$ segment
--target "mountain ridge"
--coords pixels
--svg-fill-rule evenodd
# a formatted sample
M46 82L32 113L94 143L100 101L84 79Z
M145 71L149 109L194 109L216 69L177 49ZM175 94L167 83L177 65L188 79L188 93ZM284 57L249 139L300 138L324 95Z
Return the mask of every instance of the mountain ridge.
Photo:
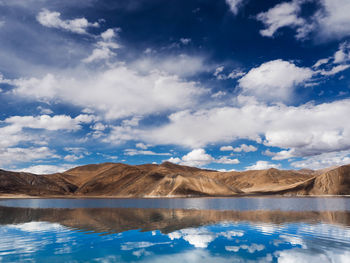
M0 196L13 195L21 195L43 197L57 196L68 197L178 197L203 196L231 196L254 195L277 195L300 196L329 195L350 195L350 164L316 171L308 169L296 170L283 170L275 169L223 172L180 165L168 162L160 164L150 164L132 165L120 163L110 163L90 164L76 167L60 173L38 175L24 172L15 172L0 170Z

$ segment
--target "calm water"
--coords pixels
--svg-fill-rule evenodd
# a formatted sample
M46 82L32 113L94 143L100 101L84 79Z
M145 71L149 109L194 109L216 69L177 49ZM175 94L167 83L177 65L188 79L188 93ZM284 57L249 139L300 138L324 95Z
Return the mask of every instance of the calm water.
M52 199L0 200L0 262L169 262L287 262L310 263L333 262L350 262L350 199L346 198L235 198L231 199L219 198L195 198L191 199Z

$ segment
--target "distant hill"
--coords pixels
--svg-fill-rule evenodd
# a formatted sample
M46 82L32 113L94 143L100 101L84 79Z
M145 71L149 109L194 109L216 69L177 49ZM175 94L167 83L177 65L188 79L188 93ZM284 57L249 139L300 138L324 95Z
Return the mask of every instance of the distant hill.
M259 195L350 195L350 165L348 165L315 171L307 169L299 170L279 170L274 168L265 170L255 170L240 172L220 172L179 165L168 162L160 164L130 165L118 163L107 163L86 165L74 168L62 173L39 175L29 173L15 172L0 170L0 195L54 196L89 197L177 197L200 196L224 196Z

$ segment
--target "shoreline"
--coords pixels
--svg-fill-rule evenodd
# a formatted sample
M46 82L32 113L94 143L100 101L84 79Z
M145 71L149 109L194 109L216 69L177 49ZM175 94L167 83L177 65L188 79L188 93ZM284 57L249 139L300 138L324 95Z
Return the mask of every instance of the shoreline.
M234 198L350 198L350 195L281 195L275 194L277 195L269 194L252 194L229 196L193 196L189 195L185 196L146 196L142 197L138 196L85 196L63 195L56 195L36 196L21 194L5 194L0 196L0 200L3 199L180 199L203 198L208 198L206 199L215 198L221 198L225 199Z

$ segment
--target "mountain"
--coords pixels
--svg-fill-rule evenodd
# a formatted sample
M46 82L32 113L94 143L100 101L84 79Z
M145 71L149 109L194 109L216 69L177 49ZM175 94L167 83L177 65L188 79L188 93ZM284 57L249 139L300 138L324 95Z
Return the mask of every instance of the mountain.
M255 170L240 172L220 172L179 165L168 162L160 164L129 165L118 163L107 163L86 165L74 168L62 173L39 175L29 173L15 172L0 170L0 195L4 196L13 195L45 196L90 197L177 197L200 196L229 196L252 195L350 195L350 165L348 165L315 171L306 169L300 170L280 170L272 168L265 170Z

